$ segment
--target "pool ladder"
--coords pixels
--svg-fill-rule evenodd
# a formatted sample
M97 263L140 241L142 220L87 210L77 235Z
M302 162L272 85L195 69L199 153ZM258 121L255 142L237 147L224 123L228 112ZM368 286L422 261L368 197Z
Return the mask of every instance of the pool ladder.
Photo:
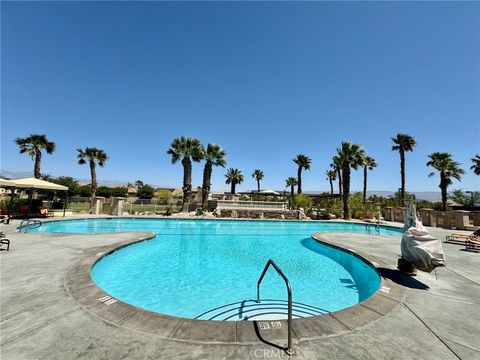
M380 226L377 224L365 224L366 230L370 235L372 232L372 227L379 236L380 234Z
M270 266L272 266L284 281L286 285L287 289L288 297L288 338L287 347L284 351L289 355L293 355L292 338L292 293L291 286L289 281L282 271L275 263L272 259L269 259L257 283L257 302L260 303L260 285L266 273Z
M26 232L30 229L41 227L43 225L42 221L38 220L24 219L26 220L22 220L20 224L17 228L18 231L23 232L21 231Z

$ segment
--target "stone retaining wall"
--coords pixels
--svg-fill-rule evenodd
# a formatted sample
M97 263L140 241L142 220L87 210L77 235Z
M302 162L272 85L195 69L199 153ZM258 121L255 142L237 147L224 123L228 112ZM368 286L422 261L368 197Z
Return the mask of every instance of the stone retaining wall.
M275 219L296 220L303 219L304 215L298 210L273 210L251 209L217 209L215 213L218 217L229 218L239 218L262 219Z

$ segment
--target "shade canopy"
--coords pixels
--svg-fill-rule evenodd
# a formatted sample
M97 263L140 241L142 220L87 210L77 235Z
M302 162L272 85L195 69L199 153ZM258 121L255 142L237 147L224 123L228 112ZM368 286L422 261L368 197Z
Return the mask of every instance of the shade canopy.
M5 180L7 179L0 178L0 187L15 187L15 182L10 180Z
M40 189L45 190L64 191L68 191L68 187L57 184L50 182L34 178L26 178L24 179L17 179L9 181L13 182L15 187L17 188Z
M269 189L267 190L263 190L259 192L258 193L258 194L267 195L280 195L279 193L273 190Z

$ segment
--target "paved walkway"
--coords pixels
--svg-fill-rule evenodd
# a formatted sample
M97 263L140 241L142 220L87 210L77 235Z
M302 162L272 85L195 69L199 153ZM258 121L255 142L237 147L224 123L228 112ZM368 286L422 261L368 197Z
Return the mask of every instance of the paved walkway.
M81 308L65 291L63 278L69 267L81 258L85 250L135 237L135 233L84 235L59 235L11 233L15 228L3 226L2 231L10 232L11 252L0 252L1 288L0 354L1 360L16 359L263 359L288 358L284 353L263 343L245 345L199 344L162 339L152 335L110 324ZM307 359L480 359L480 254L462 251L462 246L444 244L448 266L430 274L421 273L415 278L403 278L409 285L403 303L380 319L352 333L309 341L301 341L296 346L294 358ZM371 254L394 266L400 250L400 239L393 237L375 237L366 235L338 234L331 240ZM433 235L443 238L449 231L430 228Z

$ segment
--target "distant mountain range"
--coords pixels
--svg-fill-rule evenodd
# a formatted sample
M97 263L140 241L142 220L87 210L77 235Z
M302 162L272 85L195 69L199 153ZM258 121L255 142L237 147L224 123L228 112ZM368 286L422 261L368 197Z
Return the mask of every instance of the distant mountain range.
M33 171L16 171L14 172L10 171L0 170L0 178L10 179L14 179L25 178L33 177ZM122 186L126 186L127 182L123 181L111 180L98 180L98 185L100 186L117 187ZM90 184L90 179L74 178L81 184ZM159 188L173 188L170 186L165 186L154 184L149 184L154 187ZM51 175L54 177L56 176Z
M33 177L33 171L22 171L14 172L10 171L0 170L0 178L15 179ZM418 200L437 201L441 201L441 193L433 191L421 191L419 192L413 192ZM98 183L101 186L107 186L111 187L126 186L127 182L122 181L110 180L99 180ZM395 192L391 191L376 191L372 190L367 192L368 195L374 195L386 197L393 196ZM86 184L90 183L90 179L80 179L76 178L77 181L82 184ZM157 188L172 188L172 186L167 186L154 184L150 184ZM316 194L323 193L322 191L305 191L304 194ZM281 193L285 190L284 189L280 190L277 191Z
M436 201L441 201L441 194L440 192L430 191L421 191L419 192L412 192L414 193L417 200ZM371 191L367 191L367 195L375 195L385 197L393 196L395 192L391 191L377 191L373 190ZM308 191L303 192L306 194L318 194L322 192ZM352 190L352 192L358 192L353 190Z

